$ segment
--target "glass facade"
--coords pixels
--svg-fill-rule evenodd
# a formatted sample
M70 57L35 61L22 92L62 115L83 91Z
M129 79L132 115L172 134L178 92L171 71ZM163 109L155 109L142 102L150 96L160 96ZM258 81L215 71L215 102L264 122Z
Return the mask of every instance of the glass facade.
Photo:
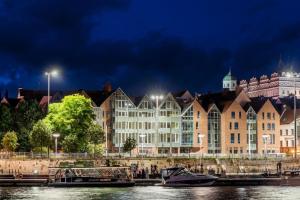
M221 153L221 115L219 111L215 105L210 109L210 110L208 114L208 153Z
M194 125L194 121L193 116L194 113L193 110L193 106L192 106L183 114L182 119L182 135L181 144L184 146L191 146L193 143ZM198 128L199 130L199 123L197 122L195 123L198 124L197 130ZM200 113L199 113L198 117L199 119L200 117Z
M181 118L180 113L181 109L175 100L169 95L161 101L158 108L156 108L155 102L145 95L140 102L134 102L124 93L120 90L117 90L112 97L111 103L113 116L112 119L113 128L112 132L113 138L113 146L120 150L122 153L122 148L127 138L134 138L137 142L139 150L143 145L144 153L151 153L151 147L180 147L181 126L180 122Z
M250 107L247 112L247 144L249 144L249 135L248 135L250 132L250 146L252 154L257 152L257 116L255 112L252 107ZM249 152L249 145L247 148ZM250 127L250 131L249 129Z

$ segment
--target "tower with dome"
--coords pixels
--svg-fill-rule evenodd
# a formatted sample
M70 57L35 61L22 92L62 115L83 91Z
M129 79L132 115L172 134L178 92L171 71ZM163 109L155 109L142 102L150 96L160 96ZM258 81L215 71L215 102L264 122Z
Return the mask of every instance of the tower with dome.
M237 81L236 77L231 74L231 68L228 73L223 79L223 89L228 89L230 91L235 91L237 86Z

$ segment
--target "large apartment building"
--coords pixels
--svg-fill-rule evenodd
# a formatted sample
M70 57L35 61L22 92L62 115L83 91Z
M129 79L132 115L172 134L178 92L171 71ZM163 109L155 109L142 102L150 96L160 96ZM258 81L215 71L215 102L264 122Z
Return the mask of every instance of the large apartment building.
M271 98L265 97L250 98L244 90L236 87L236 78L229 73L224 79L224 88L223 92L192 96L189 91L174 93L159 94L161 98L153 99L150 93L143 96L131 96L127 94L120 88L112 90L111 86L106 85L103 90L93 91L82 90L66 92L51 92L50 102L55 102L59 101L66 95L78 93L92 99L92 104L96 117L96 122L100 124L107 133L108 145L108 151L112 153L122 153L124 144L127 138L134 138L137 142L137 148L132 152L135 154L166 154L172 152L173 154L182 153L211 154L246 154L250 151L259 154L280 152L280 111L277 101ZM47 97L46 91L37 91L20 89L18 95L18 99L35 99L40 102L40 106L45 106ZM6 102L3 98L2 102Z

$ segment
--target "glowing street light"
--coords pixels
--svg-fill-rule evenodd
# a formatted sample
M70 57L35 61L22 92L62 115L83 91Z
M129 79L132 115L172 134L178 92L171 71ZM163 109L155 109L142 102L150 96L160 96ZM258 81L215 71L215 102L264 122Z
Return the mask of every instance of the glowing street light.
M57 70L54 70L50 72L45 72L46 77L47 75L48 81L48 100L47 98L48 102L47 100L48 104L48 109L49 111L50 97L50 79L52 75L53 77L57 76L58 73Z

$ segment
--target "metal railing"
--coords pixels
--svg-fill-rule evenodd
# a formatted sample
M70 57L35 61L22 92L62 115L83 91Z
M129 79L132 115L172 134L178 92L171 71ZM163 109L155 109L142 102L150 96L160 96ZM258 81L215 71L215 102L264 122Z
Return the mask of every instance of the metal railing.
M279 154L266 154L268 155L260 154L252 154L250 158L249 158L248 154L210 154L188 153L184 153L176 154L178 153L169 154L171 153L151 154L147 154L145 153L137 155L135 154L130 155L129 153L109 153L108 156L110 158L142 158L140 157L147 158L193 158L197 159L204 158L216 158L223 159L221 158L227 159L225 158L231 159L267 159L265 158L272 159L288 159L291 157L287 157L286 154L281 153ZM0 152L0 159L42 159L40 158L48 159L46 158L53 159L94 159L105 158L105 154L101 155L96 154L96 155L88 153L56 153L58 154L52 153L44 153L22 152Z

